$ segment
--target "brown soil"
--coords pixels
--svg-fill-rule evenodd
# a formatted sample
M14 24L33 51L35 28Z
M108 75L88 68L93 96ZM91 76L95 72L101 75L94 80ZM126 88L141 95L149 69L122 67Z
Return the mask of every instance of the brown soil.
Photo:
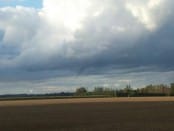
M16 101L0 101L0 131L174 131L174 97L156 97L154 98L116 98L82 99L74 99L52 100L38 100Z

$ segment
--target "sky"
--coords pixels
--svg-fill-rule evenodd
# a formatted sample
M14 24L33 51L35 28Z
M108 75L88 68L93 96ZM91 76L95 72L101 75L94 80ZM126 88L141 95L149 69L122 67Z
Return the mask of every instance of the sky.
M174 1L170 0L81 0L0 0L0 94L37 93L49 93L67 91L75 91L76 88L84 86L91 90L96 86L110 87L116 89L124 88L129 82L133 88L140 88L150 84L169 84L174 82L174 62L173 58L174 54L174 13Z

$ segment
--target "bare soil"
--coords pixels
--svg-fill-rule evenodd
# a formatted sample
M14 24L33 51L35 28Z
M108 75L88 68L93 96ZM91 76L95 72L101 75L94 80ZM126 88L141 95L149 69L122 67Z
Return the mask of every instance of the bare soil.
M174 97L150 97L146 98L101 98L89 99L91 98L83 99L75 99L41 100L12 101L0 101L0 131L174 131Z

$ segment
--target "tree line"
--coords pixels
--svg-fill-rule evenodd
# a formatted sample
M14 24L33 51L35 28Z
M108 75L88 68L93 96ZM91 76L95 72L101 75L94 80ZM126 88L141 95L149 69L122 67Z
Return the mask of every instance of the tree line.
M102 96L119 97L132 97L155 96L174 96L174 83L172 83L169 85L162 84L156 85L152 85L152 84L147 86L143 88L132 89L131 85L127 85L125 88L121 89L116 89L100 87L96 87L92 90L94 91L88 91L86 87L81 87L76 89L75 95L78 96Z

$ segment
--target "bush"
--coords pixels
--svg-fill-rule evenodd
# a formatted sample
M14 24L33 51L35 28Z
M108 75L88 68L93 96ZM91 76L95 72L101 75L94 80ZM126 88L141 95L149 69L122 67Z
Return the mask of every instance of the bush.
M87 91L85 87L81 87L81 88L76 89L76 95L80 95L80 96L88 94L87 93Z

